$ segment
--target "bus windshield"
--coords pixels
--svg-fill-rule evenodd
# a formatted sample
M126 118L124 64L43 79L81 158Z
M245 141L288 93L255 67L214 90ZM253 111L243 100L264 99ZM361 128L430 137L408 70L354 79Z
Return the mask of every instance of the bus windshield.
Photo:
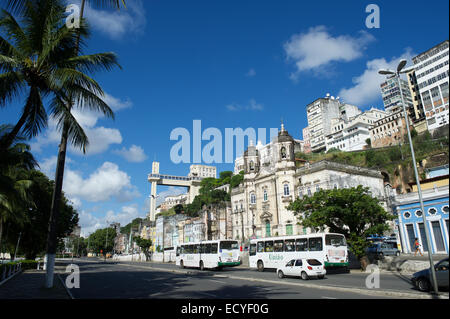
M239 246L237 241L222 241L224 242L220 242L220 249L230 250L233 249L239 249Z
M343 235L327 234L325 237L325 241L326 245L341 246L346 246L346 241L344 236Z

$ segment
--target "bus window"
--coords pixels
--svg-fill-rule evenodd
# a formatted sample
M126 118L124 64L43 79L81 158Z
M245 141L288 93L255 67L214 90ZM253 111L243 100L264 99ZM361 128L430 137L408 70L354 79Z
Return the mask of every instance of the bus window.
M184 254L185 248L183 244L180 248L180 254Z
M200 244L200 252L201 254L205 254L206 246L206 244Z
M273 251L276 252L282 252L283 250L283 240L276 240L274 243Z
M211 244L205 244L205 252L206 254L210 254L211 252Z
M291 239L293 240L285 240L285 244L284 249L285 252L290 252L295 251L295 240Z
M249 255L252 256L256 255L256 244L250 244L250 248Z
M318 238L310 238L309 241L309 250L312 251L321 251L323 250L322 245L322 238L320 237L316 237Z
M346 246L346 241L344 236L342 235L327 234L326 236L325 234L325 243L326 245L341 246Z
M308 249L308 242L306 238L301 238L303 239L297 239L296 242L296 251L307 251Z
M257 252L264 252L264 242L258 242L257 245Z
M265 252L273 252L273 241L266 241L265 244Z
M218 252L218 243L212 243L211 246L211 253L213 254L217 254Z
M181 247L177 247L176 254L176 256L179 256L180 255Z
M239 249L239 246L237 241L222 241L224 242L220 242L220 249L230 250L233 249Z

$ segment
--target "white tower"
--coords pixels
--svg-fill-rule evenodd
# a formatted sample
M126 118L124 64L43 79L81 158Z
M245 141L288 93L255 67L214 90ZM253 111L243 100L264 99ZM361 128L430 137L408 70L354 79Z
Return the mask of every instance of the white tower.
M151 184L151 188L150 205L149 217L150 221L155 221L156 202L157 194L156 196L157 190L157 183L160 179L159 174L159 162L153 162L152 165L152 173L153 174L149 175L148 180Z

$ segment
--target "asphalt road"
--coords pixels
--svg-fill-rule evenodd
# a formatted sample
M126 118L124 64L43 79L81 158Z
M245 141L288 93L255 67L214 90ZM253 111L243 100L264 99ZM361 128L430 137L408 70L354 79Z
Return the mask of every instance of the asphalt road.
M332 299L356 299L399 298L398 295L375 294L364 286L367 274L352 274L348 273L334 274L328 274L325 279L321 280L316 279L305 281L295 278L277 279L275 272L266 271L262 273L242 268L230 268L219 271L205 271L201 272L195 269L181 269L172 264L142 263L123 263L88 261L80 259L73 262L80 267L80 288L69 289L75 299L145 299L149 298L190 299ZM400 292L415 293L418 297L421 293L413 289L407 278L403 278L397 275L381 274L380 283L380 289Z

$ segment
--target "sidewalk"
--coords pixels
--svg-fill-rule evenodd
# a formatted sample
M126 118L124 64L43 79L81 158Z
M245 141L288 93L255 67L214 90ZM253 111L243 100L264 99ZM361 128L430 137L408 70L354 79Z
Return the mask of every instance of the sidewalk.
M0 287L0 300L11 299L70 299L65 288L58 277L57 273L55 271L54 282L54 287L50 289L47 289L43 287L45 280L45 271L41 270L28 270L18 275L7 282Z

